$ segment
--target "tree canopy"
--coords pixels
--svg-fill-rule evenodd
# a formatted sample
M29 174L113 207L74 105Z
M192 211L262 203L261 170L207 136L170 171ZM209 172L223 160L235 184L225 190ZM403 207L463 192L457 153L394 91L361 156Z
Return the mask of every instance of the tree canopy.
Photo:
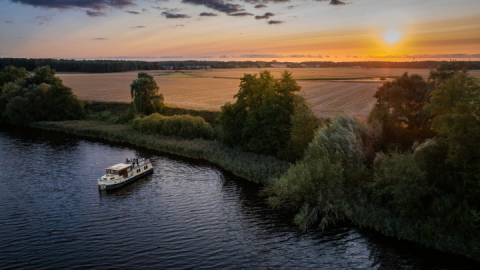
M158 94L159 87L153 77L149 74L145 72L139 72L138 75L138 79L133 81L134 82L130 85L131 89L131 96L133 100L134 107L137 113L142 113L148 115L157 112L161 110L163 106L164 98L162 94Z
M0 90L4 85L4 84L28 77L29 74L26 69L22 67L18 68L17 68L12 65L13 66L8 66L3 69L0 73Z
M20 126L29 124L34 121L54 121L78 119L84 116L84 112L83 103L74 96L70 87L65 86L59 78L55 77L55 70L50 69L49 65L44 67L37 68L34 75L30 75L20 72L22 76L15 81L6 83L2 89L0 96L0 122L4 122Z
M287 143L291 138L293 125L291 119L295 112L296 100L296 94L301 88L293 78L291 73L287 71L283 73L280 79L275 79L269 71L266 70L257 74L245 74L241 80L239 92L234 97L238 99L234 104L227 102L222 108L222 112L219 117L224 133L222 138L224 142L230 145L238 144L253 152L278 155L280 151L284 149Z

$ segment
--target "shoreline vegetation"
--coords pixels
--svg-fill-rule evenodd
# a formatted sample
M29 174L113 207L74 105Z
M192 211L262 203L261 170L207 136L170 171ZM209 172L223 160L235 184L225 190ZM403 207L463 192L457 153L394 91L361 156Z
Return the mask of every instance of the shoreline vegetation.
M127 143L135 146L139 146L167 153L174 154L190 158L206 160L220 166L238 176L257 183L265 183L270 179L278 177L285 173L291 165L290 163L280 160L275 157L252 153L243 151L239 148L228 147L216 141L200 139L182 139L172 136L160 136L144 134L139 131L133 129L132 125L118 124L111 124L99 121L76 120L74 121L48 122L35 122L30 124L30 127L51 130L60 131L81 136L104 139L111 142L116 142Z
M190 110L166 105L154 79L150 74L141 71L131 85L131 103L84 102L77 99L48 66L36 69L34 75L27 74L26 69L6 68L0 76L5 81L0 98L0 123L61 131L88 137L102 138L114 142L122 142L192 158L205 159L245 179L264 184L263 195L268 198L269 205L295 214L293 222L303 231L315 226L322 230L339 221L349 221L362 227L372 228L385 235L415 242L427 247L480 260L480 192L480 81L470 75L455 62L444 62L426 80L420 75L407 73L392 81L386 81L375 93L376 103L367 120L363 121L345 113L340 113L333 119L322 119L314 116L310 105L303 96L295 94L302 89L287 70L277 79L268 70L255 74L246 74L241 80L235 103L226 102L221 111Z

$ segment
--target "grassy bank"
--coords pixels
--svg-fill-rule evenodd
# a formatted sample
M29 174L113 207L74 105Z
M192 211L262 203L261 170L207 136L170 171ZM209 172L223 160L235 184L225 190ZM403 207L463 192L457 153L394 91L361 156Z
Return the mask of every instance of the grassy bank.
M85 101L87 113L94 114L98 114L108 112L110 116L118 116L127 112L130 107L130 103L122 102L113 102L91 101ZM220 113L220 111L211 110L191 109L167 105L163 109L162 107L161 115L167 116L182 115L199 116L203 118L207 123L213 124L217 122L216 119Z
M129 143L136 146L140 146L168 153L175 154L191 158L202 159L207 160L218 165L240 177L259 183L265 183L270 179L278 177L285 173L290 166L290 163L268 156L245 152L240 149L227 147L218 142L200 139L186 140L165 136L145 135L133 129L130 125L110 124L104 122L88 121L64 121L62 122L36 122L31 124L31 127L52 130L61 131L78 135L104 139L113 142L118 142Z

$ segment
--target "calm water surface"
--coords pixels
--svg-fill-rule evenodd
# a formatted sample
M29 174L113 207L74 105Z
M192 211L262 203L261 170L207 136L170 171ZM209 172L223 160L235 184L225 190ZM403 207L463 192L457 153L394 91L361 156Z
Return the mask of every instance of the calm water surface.
M348 225L329 229L322 234L316 230L301 235L292 223L290 215L270 209L258 194L261 187L236 177L207 162L186 159L120 144L110 144L97 140L91 140L56 132L0 127L0 265L0 269L238 269L464 269L480 269L480 264L467 259L421 248L414 244L400 241ZM106 167L124 161L125 157L136 156L149 158L154 166L154 173L132 184L111 192L98 192L96 179L103 174Z

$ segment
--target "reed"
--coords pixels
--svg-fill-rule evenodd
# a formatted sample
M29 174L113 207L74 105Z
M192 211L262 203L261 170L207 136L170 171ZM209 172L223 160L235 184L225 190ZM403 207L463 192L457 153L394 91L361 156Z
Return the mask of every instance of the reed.
M216 141L212 141L201 139L186 140L171 136L147 135L133 129L131 125L109 124L104 122L90 121L64 121L62 122L36 122L31 124L31 127L44 129L61 131L83 136L99 138L114 142L122 142L157 150L163 152L174 154L197 159L204 159L220 166L236 175L245 179L259 183L265 183L271 179L279 177L287 171L291 164L285 161L282 161L274 157L245 152L239 148L228 147Z

